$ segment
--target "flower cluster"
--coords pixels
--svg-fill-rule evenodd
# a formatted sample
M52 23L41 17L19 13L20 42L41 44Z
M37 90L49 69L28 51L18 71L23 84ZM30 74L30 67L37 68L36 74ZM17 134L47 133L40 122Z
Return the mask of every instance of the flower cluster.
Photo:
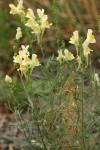
M52 26L51 22L50 25L48 21L48 17L45 13L44 15L44 9L37 9L37 14L35 17L33 10L29 8L30 9L25 10L24 6L23 5L23 0L17 0L18 2L17 6L13 5L14 4L9 4L9 6L11 10L10 9L10 14L14 15L16 14L20 16L22 21L26 27L27 27L31 28L31 32L35 34L36 37L39 44L41 44L42 40L42 37L44 32L46 28L50 28L51 24ZM30 74L31 74L33 69L34 69L35 66L39 66L40 64L36 54L33 54L31 58L30 57L29 51L28 50L29 46L26 46L26 48L23 44L21 47L21 49L18 53L18 54L13 57L14 60L13 61L14 63L19 65L18 71L22 71L20 72L26 77ZM22 36L22 32L20 27L19 27L15 30L17 30L16 36L16 40L19 40Z
M30 27L32 31L32 33L34 33L37 38L38 43L40 44L42 39L43 34L46 28L51 28L49 27L53 24L51 23L49 23L48 20L48 16L44 14L44 9L37 9L37 14L35 17L33 10L29 8L28 10L27 8L27 12L25 11L24 10L23 4L23 0L18 0L18 2L17 6L13 5L14 4L9 4L10 9L11 7L10 14L14 15L16 14L20 16L22 21L24 22L25 26ZM27 19L25 19L26 17ZM24 21L26 20L26 22Z
M51 28L49 27L53 24L49 24L48 20L48 16L44 14L44 9L40 10L41 9L37 9L37 16L35 16L33 10L32 9L28 9L27 12L26 16L27 20L26 24L24 25L31 28L33 34L34 33L37 37L38 43L42 42L41 41L41 39L43 35L45 28Z
M36 54L32 54L32 58L30 59L29 55L30 57L30 55L28 50L29 46L24 47L26 46L22 45L21 47L21 49L18 53L18 55L14 56L13 57L14 60L13 61L14 63L19 64L19 69L16 69L19 71L20 70L23 75L27 78L29 74L30 75L31 75L33 70L35 67L40 65L39 61Z
M17 6L13 5L14 4L9 4L10 9L11 7L10 14L15 15L16 14L20 16L22 20L25 15L23 4L23 0L17 0L18 2Z
M82 45L83 51L82 52L87 61L87 66L88 64L88 56L92 50L89 48L89 44L91 43L95 43L96 41L93 34L92 35L93 31L90 29L88 29L87 36L86 40L84 41ZM78 31L74 31L73 34L73 35L70 39L69 43L74 44L76 48L77 54L77 58L76 59L79 65L79 66L78 69L82 63L81 56L79 56L80 51L78 50L79 48L78 49L79 45L79 35ZM59 52L58 50L58 54L57 61L58 59L61 63L61 60L67 59L65 60L70 60L74 59L73 53L72 55L70 52L66 51L63 52L67 54L65 56L63 55L61 49Z
M58 55L57 60L61 63L63 61L70 61L74 59L74 55L66 49L64 51L64 55L62 51L63 50L58 50Z
M73 35L70 39L69 43L74 44L76 48L77 52L77 56L78 54L78 50L79 40L79 36L78 31L74 31L73 34Z
M90 42L91 43L95 43L96 41L93 34L92 35L93 31L90 29L88 29L87 36L86 40L84 41L82 45L83 47L83 52L85 57L89 56L87 55L91 53L89 52L92 51L89 47ZM79 41L79 35L78 31L74 31L73 34L73 35L70 39L69 43L74 44L77 49L78 49Z
M87 65L88 63L88 55L89 55L91 51L94 51L90 49L89 46L90 43L95 43L96 41L93 34L91 33L94 32L90 29L88 29L87 36L87 38L82 45L83 46L83 50L84 56L85 56L87 60Z

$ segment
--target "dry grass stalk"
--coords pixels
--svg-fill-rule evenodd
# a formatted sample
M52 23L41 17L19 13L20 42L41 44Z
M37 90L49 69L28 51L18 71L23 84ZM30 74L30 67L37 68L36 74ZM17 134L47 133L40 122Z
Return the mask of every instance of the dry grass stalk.
M44 1L46 0L43 1L37 0L35 1L40 4L46 6L44 7L49 7L50 3L49 0Z
M69 17L71 21L72 25L73 25L76 19L76 18L72 12L67 2L65 1L67 0L62 0L63 2L63 4L67 13L67 14Z
M99 22L98 21L98 16L99 16L97 8L96 3L94 0L90 0L92 5L91 9L93 13L92 13L94 17L95 21Z
M58 118L57 118L58 112L57 114L55 113L55 117L54 114L55 111L56 113L59 107L59 104L55 104L54 107L54 108L49 109L47 113L46 119L46 123L49 135L48 134L49 139L53 139L52 138L52 133L56 133L56 131L59 125L59 122L62 126L62 127L59 132L57 137L59 137L59 143L56 148L58 150L63 149L61 150L66 150L64 149L68 148L68 150L72 150L74 146L78 148L80 148L79 138L78 140L79 135L81 135L82 129L81 119L80 119L82 114L80 112L79 107L81 110L81 105L80 103L75 96L76 95L78 95L80 91L75 82L73 77L71 86L68 85L68 81L67 80L63 88L63 89L62 88L59 90L65 90L64 99L61 100L61 102L60 106L62 106L60 112L59 112L60 114ZM56 143L57 138L52 144ZM56 117L57 119L55 119ZM49 140L51 141L53 140ZM73 141L73 145L72 143Z
M88 17L88 22L91 22L94 26L92 28L95 26L93 22L93 18L92 13L90 9L90 2L86 0L83 0L84 6L86 10Z
M63 140L62 143L62 147L63 149L66 148L66 142L68 145L69 150L73 149L72 148L72 143L73 141L73 146L77 147L78 149L79 147L79 139L77 139L77 135L81 134L82 129L81 128L81 123L80 119L81 113L78 112L78 107L80 107L80 105L79 101L75 98L74 94L78 94L79 93L79 89L76 85L74 81L74 77L72 83L71 87L68 86L68 82L65 83L66 92L66 96L69 101L68 105L63 108L62 113L62 119L64 126L64 131L62 132L65 132L69 134L70 135L66 135Z

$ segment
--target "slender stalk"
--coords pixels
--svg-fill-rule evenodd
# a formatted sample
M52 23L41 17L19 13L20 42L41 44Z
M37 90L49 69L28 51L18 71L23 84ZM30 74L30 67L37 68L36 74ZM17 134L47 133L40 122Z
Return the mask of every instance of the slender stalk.
M27 91L24 83L22 77L22 75L20 75L21 82L23 86L25 92L28 99L28 101L32 108L33 108L33 104L31 100Z
M84 91L84 81L83 72L82 70L81 81L81 94L82 108L82 150L87 149L85 148L84 137L84 97L83 99Z
M43 47L41 42L40 46L43 58L44 61L44 52Z
M40 46L43 58L44 61L44 51L42 43L42 39L44 31L41 31L41 34L38 40L39 46Z

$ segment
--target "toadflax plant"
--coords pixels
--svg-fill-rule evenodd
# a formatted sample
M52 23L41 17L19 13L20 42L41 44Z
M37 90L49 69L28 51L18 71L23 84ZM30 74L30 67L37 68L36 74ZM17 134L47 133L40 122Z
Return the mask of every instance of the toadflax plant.
M99 96L100 82L99 75L93 71L91 64L92 62L91 58L91 54L93 50L90 49L89 44L96 42L92 29L88 29L87 36L85 41L80 37L78 31L74 31L73 35L70 39L69 43L74 45L76 49L76 55L66 48L59 48L57 57L53 55L47 62L43 64L38 58L37 54L30 54L30 45L23 45L17 50L16 50L12 59L16 70L16 67L20 77L21 85L17 89L17 81L7 75L6 74L5 81L11 91L12 97L10 103L9 103L15 117L16 123L18 128L22 134L22 138L17 139L19 148L26 150L66 150L91 150L98 149L100 145L99 140L99 134L100 128L98 118L100 113L99 102ZM42 46L42 39L44 32L46 28L50 28L51 25L48 21L48 16L44 14L44 9L37 9L37 14L35 17L33 10L29 8L26 10L23 5L23 0L18 0L17 6L11 4L9 5L11 9L10 14L17 15L21 18L21 22L25 28L29 28L31 29L28 34L32 34L35 39L41 48L42 54L44 53ZM16 36L16 40L19 41L23 34L22 29L18 26ZM35 75L34 69L39 69L40 73ZM20 95L21 89L24 94ZM44 54L42 59L45 59Z

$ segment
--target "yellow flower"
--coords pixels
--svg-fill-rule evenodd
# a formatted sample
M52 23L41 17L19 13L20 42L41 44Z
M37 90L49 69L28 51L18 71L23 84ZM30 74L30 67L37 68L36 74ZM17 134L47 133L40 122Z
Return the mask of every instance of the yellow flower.
M40 34L41 30L40 31L40 26L36 20L36 17L35 17L33 12L32 9L28 9L27 13L26 18L28 18L27 23L24 25L31 28L32 29L32 33L36 34L36 35Z
M87 42L87 44L92 43L96 43L96 41L93 34L92 35L93 31L90 29L88 29L87 36L87 38L85 42Z
M62 50L58 50L58 55L57 60L61 63L63 60L64 62L65 57L62 52Z
M22 74L25 74L23 75L27 78L30 74L31 75L33 70L35 67L40 65L39 61L36 54L34 54L33 53L32 58L31 60L29 57L27 57L23 60L22 61L20 64L20 69L19 67L18 72L20 70Z
M88 29L87 36L87 38L82 45L83 49L84 57L85 55L87 62L87 66L88 64L88 55L89 55L92 50L93 52L93 50L89 48L89 44L91 43L95 43L96 41L93 34L91 33L94 32L90 29Z
M22 57L19 56L21 55L15 55L17 56L13 56L13 60L14 58L13 62L15 63L19 63L19 65L22 61Z
M83 51L85 58L86 56L87 65L88 67L88 55L89 55L91 51L94 51L88 47L86 42L84 43L83 43L82 47L83 45Z
M29 50L28 52L29 45L26 46L26 47L23 45L21 46L22 50L20 50L18 55L14 56L13 57L14 60L12 61L15 63L20 63L18 64L22 63L22 62L25 58L29 56Z
M78 31L74 31L73 34L73 35L70 39L69 43L73 44L77 47L78 47L79 41L79 36Z
M96 72L94 75L94 81L96 82L97 86L100 86L100 79L98 74Z
M27 11L26 18L31 19L33 19L34 18L35 20L35 16L33 10L29 8L28 10L27 8Z
M36 35L38 43L40 44L42 38L45 28L51 28L49 27L53 24L49 24L48 20L48 16L44 14L44 9L40 10L42 9L37 9L37 16L35 16L32 9L28 9L27 13L26 18L28 18L27 22L26 22L25 26L30 27L32 29L32 33L34 33Z
M39 22L40 22L41 29L50 28L50 26L53 24L51 23L49 24L48 20L48 16L44 14L44 9L40 10L41 9L37 9L37 13L40 20Z
M70 61L74 59L74 55L66 49L64 51L65 56L65 60L68 61Z
M18 55L14 56L13 57L14 60L13 61L14 63L18 63L19 65L19 69L18 67L17 71L21 71L21 73L26 77L24 78L28 78L29 75L31 75L34 68L35 67L40 65L39 61L36 54L33 54L31 59L29 58L29 54L30 55L28 50L29 46L30 45L25 46L23 45L21 46L22 50L20 50Z
M22 17L26 14L25 13L23 9L24 9L23 4L23 0L18 0L18 2L17 6L13 5L14 4L9 4L10 9L11 7L10 14L14 15L17 14Z
M34 24L33 28L33 32L31 33L36 33L34 34L39 35L41 33L41 29L39 24L37 23L35 24Z
M22 60L19 64L20 66L18 70L17 68L17 71L21 71L21 72L25 77L26 78L27 78L29 74L28 73L30 69L30 67L31 59L28 57L26 57L23 59Z
M21 62L20 67L20 68L16 70L19 71L20 69L21 73L25 76L26 79L27 77L27 73L29 69L25 64L24 66Z
M31 28L32 30L33 28L35 23L36 23L35 19L37 18L35 17L32 9L28 9L27 11L26 18L28 18L27 23L24 25Z
M57 60L61 63L63 61L70 61L74 59L74 55L66 49L65 48L64 53L63 55L62 50L58 50L58 55Z
M22 60L19 64L20 68L19 66L19 70L18 68L17 71L21 71L21 72L25 77L26 79L28 75L28 73L30 68L29 67L31 61L29 57L25 57L24 60Z
M94 51L92 50L88 47L87 42L85 42L82 44L83 48L83 52L85 57L89 55L91 51Z
M41 23L41 27L42 29L49 28L51 28L49 27L53 24L52 23L48 24L50 23L46 20L42 20Z
M17 30L16 37L17 41L18 40L22 37L22 32L20 27L19 27L15 30Z
M31 62L31 59L29 57L25 57L23 61L22 59L22 64L25 66L29 66Z
M31 69L33 69L35 67L40 65L39 61L36 54L32 54L32 59L30 65Z
M31 28L32 30L33 28L34 23L33 25L34 21L32 19L28 19L26 24L24 25Z
M83 46L88 47L90 43L96 43L96 41L93 34L91 33L94 32L90 29L88 29L87 35L87 39L84 41Z
M44 17L44 9L40 10L42 9L37 9L37 12L38 16L40 19ZM46 15L45 15L46 17L48 16Z
M21 46L22 50L19 51L19 54L21 58L25 58L25 57L29 56L29 50L28 52L29 45L26 46L22 45Z
M7 74L5 77L5 82L9 83L13 83L12 82L11 76L10 78Z

